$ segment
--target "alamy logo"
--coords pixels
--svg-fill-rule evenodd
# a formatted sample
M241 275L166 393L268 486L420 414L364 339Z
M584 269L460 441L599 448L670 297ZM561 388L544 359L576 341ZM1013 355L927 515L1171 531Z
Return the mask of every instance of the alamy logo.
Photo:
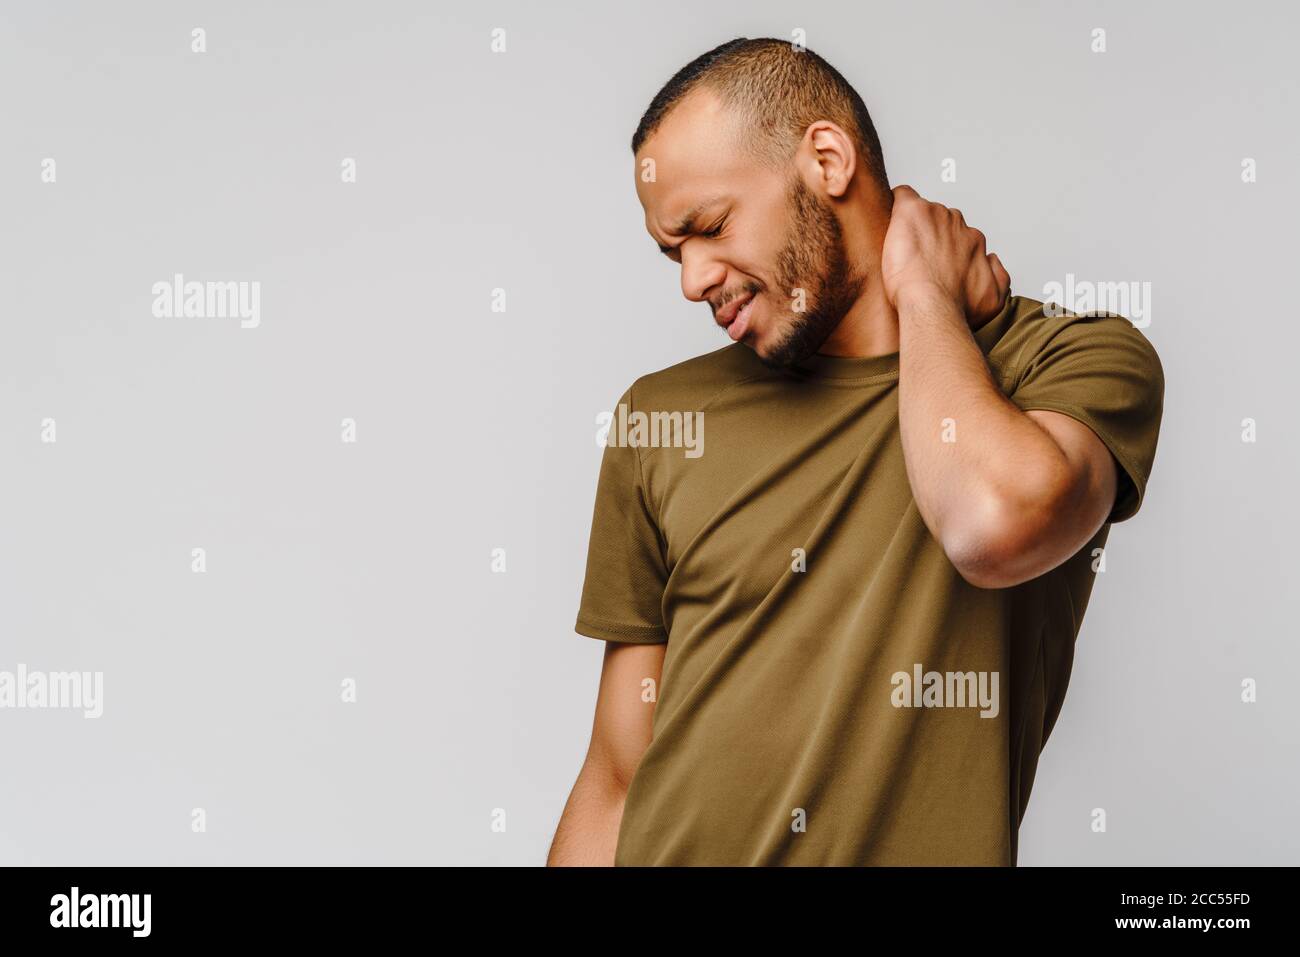
M29 671L25 665L20 663L14 672L0 671L0 709L81 709L85 718L99 718L103 711L103 672L53 672Z
M56 894L51 899L50 926L56 928L131 928L133 937L149 937L151 929L151 894L81 894L77 886L73 886L69 894Z
M999 712L999 672L924 672L921 663L915 663L911 674L902 671L894 673L891 679L894 689L891 695L891 702L895 708L916 707L981 708L980 718L994 718Z
M153 316L160 318L239 318L242 328L257 328L260 323L260 281L185 281L183 274L174 274L171 281L160 281L153 284L152 291L155 297L152 308Z
M1151 283L1134 281L1096 282L1075 279L1074 273L1067 273L1064 283L1048 282L1043 286L1044 315L1054 317L1063 316L1065 309L1077 314L1099 311L1116 314L1127 318L1135 328L1147 328L1151 322Z
M629 411L626 404L620 404L615 414L604 410L598 414L596 420L598 427L596 441L598 446L631 447L679 447L684 449L684 458L699 458L704 452L704 412Z

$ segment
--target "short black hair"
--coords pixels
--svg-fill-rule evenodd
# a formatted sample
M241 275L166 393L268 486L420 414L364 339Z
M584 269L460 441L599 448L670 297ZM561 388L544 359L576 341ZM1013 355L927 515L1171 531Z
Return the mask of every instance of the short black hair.
M739 112L744 126L754 131L749 145L759 159L775 167L789 161L811 122L821 119L834 121L852 137L872 182L887 195L890 190L878 136L863 99L836 69L813 51L785 40L741 38L730 40L701 55L679 70L652 99L631 140L634 155L663 122L671 110L693 91L702 88L715 92L726 106Z

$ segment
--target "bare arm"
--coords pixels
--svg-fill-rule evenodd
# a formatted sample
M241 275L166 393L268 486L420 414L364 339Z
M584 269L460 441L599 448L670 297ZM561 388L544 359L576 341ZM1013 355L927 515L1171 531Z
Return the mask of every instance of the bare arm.
M1010 280L997 258L986 253L984 235L966 225L959 212L924 200L906 187L898 188L881 266L884 283L898 314L900 337L900 429L908 477L921 516L963 577L978 587L1006 588L1050 571L1081 548L1100 528L1114 504L1118 485L1117 465L1105 445L1088 427L1058 412L1020 411L999 389L971 332L971 321L993 316L1005 301Z
M1008 587L1050 571L1081 548L1100 528L1115 501L1118 476L1110 452L1089 428L1058 412L1022 412L999 391L957 305L934 292L899 296L901 343L900 426L909 481L922 516L961 574L979 587Z
M651 737L652 721L667 643L643 644L607 642L600 680L591 739L586 757L562 814L547 861L548 866L612 866L627 789ZM653 679L653 696L643 685L646 679Z

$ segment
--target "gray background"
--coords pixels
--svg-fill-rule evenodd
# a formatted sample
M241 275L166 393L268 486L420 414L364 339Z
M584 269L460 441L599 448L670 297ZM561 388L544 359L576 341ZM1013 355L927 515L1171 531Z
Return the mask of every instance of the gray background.
M0 864L541 863L588 739L602 644L573 633L599 458L595 420L635 377L726 344L704 306L681 299L677 272L645 235L627 142L652 93L689 58L735 35L788 37L795 27L863 93L881 133L891 178L964 211L1011 270L1014 291L1034 297L1063 276L1153 283L1151 326L1167 375L1165 422L1146 504L1136 520L1117 526L1083 627L1070 694L1042 760L1021 838L1021 864L1297 864L1297 603L1296 320L1290 286L1297 252L1296 16L1280 5L922 3L288 4L4 4L0 36L0 667L105 672L105 714L0 710ZM261 281L262 326L244 331L235 320L153 318L151 285L178 271L193 279ZM1259 703L1239 702L1244 677L1259 680ZM358 420L358 443L340 443L341 418ZM1090 53L1091 28L1107 29L1109 52ZM342 678L357 679L359 702L339 703ZM40 443L42 418L58 420L58 444ZM508 573L490 572L491 548L507 548ZM1240 442L1242 418L1258 419L1259 442ZM208 549L208 573L189 571L194 546ZM959 182L939 182L944 157L958 159ZM507 53L489 52L491 28L507 29ZM1108 833L1089 831L1092 808L1108 810ZM58 183L40 183L42 158L57 159ZM208 53L189 52L194 26L207 29ZM340 183L340 161L357 159L358 183ZM207 809L207 833L190 832L192 807ZM1239 181L1246 156L1258 159L1259 182ZM490 311L492 288L507 289L507 312ZM506 809L506 833L490 830L492 809Z

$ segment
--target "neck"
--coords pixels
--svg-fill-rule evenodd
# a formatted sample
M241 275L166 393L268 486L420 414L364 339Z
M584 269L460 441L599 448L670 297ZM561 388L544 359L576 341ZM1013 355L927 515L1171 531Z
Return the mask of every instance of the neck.
M889 222L889 210L859 194L838 210L845 242L845 252L852 270L865 279L861 293L818 351L825 355L841 357L872 357L898 352L901 347L897 312L887 299L880 277L880 262L884 239Z

